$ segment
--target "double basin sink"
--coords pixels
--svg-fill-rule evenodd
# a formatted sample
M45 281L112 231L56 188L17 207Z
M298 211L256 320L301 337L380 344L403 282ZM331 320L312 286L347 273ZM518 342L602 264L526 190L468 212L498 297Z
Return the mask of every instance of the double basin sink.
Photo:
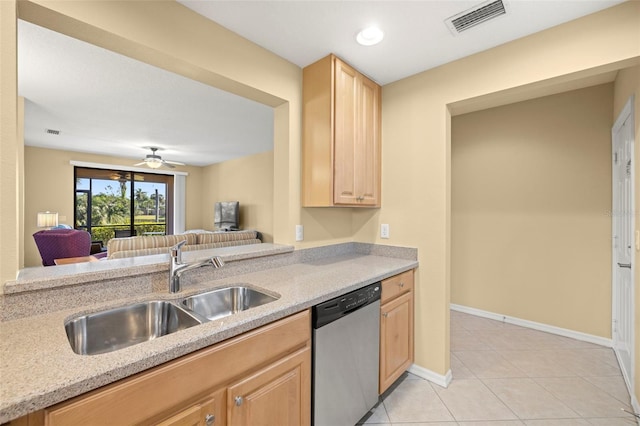
M229 316L279 299L256 289L243 286L232 286L190 296L175 302L156 300L138 303L85 315L65 322L65 330L71 346L75 353L82 355L93 355L107 353L176 332L200 324Z

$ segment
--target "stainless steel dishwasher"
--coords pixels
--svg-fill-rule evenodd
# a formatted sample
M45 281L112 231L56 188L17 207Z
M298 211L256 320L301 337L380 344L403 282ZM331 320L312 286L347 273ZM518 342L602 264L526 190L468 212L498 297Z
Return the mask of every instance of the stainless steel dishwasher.
M313 333L313 392L312 417L314 426L354 426L378 401L379 351L380 300L381 284L378 282L315 306L312 311Z

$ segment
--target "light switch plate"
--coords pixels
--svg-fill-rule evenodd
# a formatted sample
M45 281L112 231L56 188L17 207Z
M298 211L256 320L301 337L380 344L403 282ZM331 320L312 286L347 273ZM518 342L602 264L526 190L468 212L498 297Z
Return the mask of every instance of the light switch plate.
M388 239L390 234L389 224L381 224L380 237L384 239Z
M295 231L295 235L296 241L303 241L304 237L304 232L303 225L296 225Z

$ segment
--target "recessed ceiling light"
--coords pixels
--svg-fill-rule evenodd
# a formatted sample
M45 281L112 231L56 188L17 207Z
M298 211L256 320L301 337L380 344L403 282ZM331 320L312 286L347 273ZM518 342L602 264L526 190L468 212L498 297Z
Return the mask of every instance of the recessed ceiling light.
M370 26L362 30L357 34L356 39L359 44L366 46L371 46L379 43L384 38L384 33L378 27L374 26Z

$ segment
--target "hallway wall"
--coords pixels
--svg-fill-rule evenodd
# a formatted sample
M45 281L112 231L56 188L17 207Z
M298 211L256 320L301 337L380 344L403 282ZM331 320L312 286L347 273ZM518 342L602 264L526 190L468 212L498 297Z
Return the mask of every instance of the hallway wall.
M611 338L611 136L613 101L613 83L596 86L458 116L452 118L452 221L451 302L484 310L607 338Z

